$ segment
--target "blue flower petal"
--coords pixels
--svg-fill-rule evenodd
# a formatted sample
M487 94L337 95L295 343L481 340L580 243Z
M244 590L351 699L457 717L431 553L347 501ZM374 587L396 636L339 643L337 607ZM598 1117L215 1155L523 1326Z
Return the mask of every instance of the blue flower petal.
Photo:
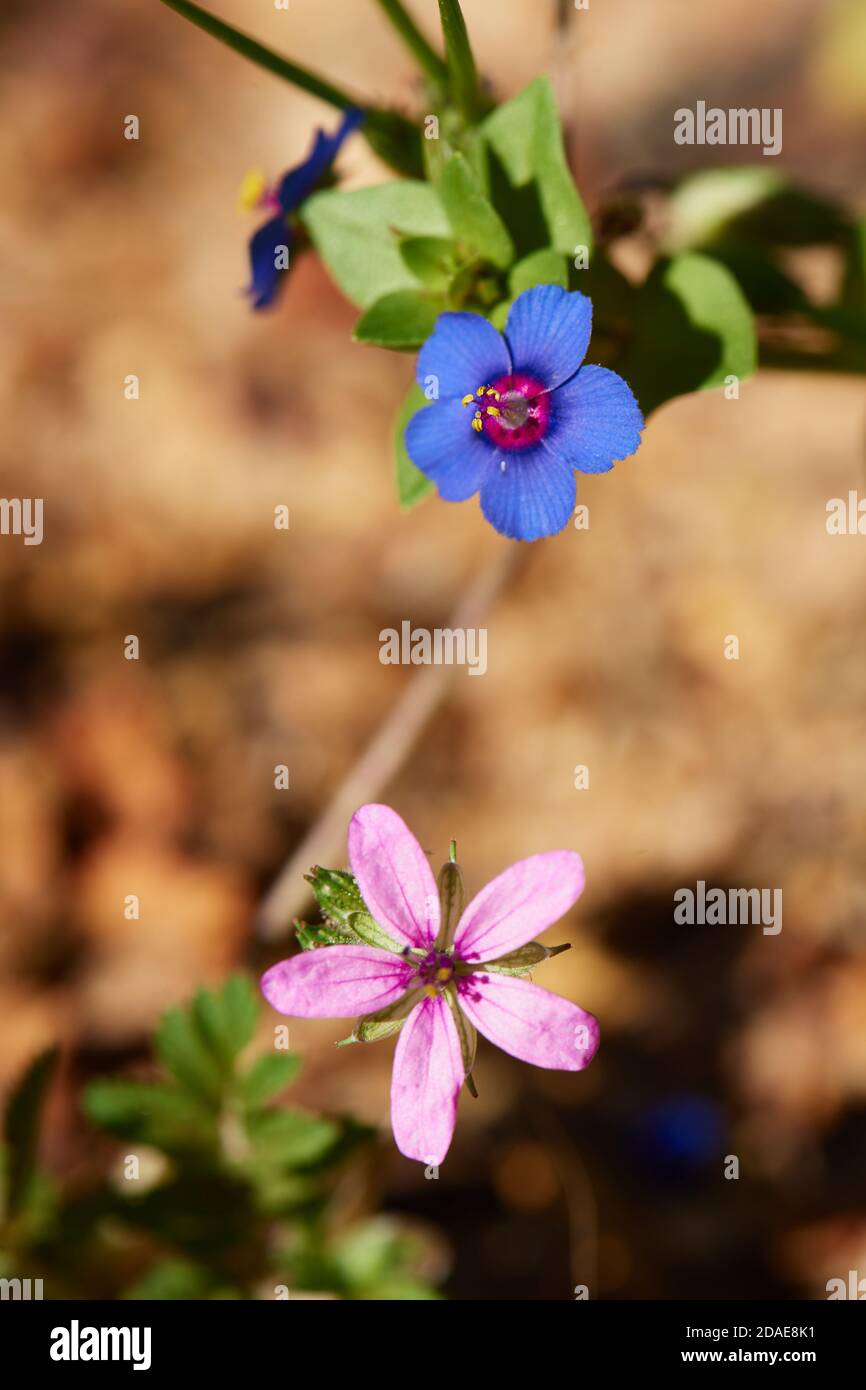
M267 307L274 299L285 271L277 268L276 263L278 249L283 246L292 247L293 233L286 223L284 216L281 212L260 227L252 237L249 244L251 271L251 285L247 288L256 309Z
M588 365L581 368L574 378L554 393L551 427L545 440L546 445L574 468L585 473L609 472L615 462L632 454L639 448L644 420L636 400L626 382L614 372L598 366Z
M430 378L434 378L440 400L460 398L510 372L511 364L505 341L489 321L477 314L466 312L450 312L439 315L433 332L419 352L416 374L417 383L427 392Z
M349 108L337 130L332 135L318 129L311 151L306 160L286 173L280 183L277 194L281 208L287 213L296 210L311 194L336 157L345 140L364 121L364 113L356 108Z
M499 458L494 455L481 487L480 501L483 514L496 530L513 539L529 541L553 534L563 529L574 511L576 496L575 473L570 465L547 449L543 444Z
M549 390L555 388L575 374L584 359L590 339L592 319L592 303L588 297L579 292L569 292L556 285L545 285L526 290L517 297L509 312L505 329L505 335L516 371L528 373L544 383Z
M489 442L471 428L472 410L461 406L460 401L444 401L421 409L410 419L404 434L406 449L415 466L436 484L443 499L447 501L464 501L477 492L492 461L492 453Z

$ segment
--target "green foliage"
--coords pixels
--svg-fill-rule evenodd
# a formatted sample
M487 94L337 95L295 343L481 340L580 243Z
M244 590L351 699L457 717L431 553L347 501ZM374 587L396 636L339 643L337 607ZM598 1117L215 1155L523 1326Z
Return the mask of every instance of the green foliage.
M299 1107L273 1104L296 1080L300 1059L279 1049L249 1056L260 1012L259 993L245 976L232 976L221 988L200 991L189 1004L167 1010L155 1030L154 1049L163 1072L146 1080L99 1078L84 1088L83 1111L90 1123L122 1142L123 1178L99 1178L88 1191L58 1197L35 1163L40 1113L54 1060L51 1052L37 1058L12 1096L6 1113L4 1163L6 1197L0 1229L0 1271L45 1278L53 1296L189 1299L276 1298L304 1288L348 1298L435 1296L417 1276L417 1258L399 1234L378 1244L369 1264L350 1260L354 1237L370 1225L349 1226L328 1214L338 1174L373 1134L350 1118L315 1115ZM337 920L364 908L351 874L320 870L313 875L316 894Z
M369 308L357 323L353 335L356 341L395 350L417 350L431 334L437 317L444 307L444 301L424 291L412 290L398 290L386 295Z
M456 153L445 165L438 188L454 237L483 259L502 269L507 268L514 259L514 244L504 223L486 196L477 177L462 154Z
M353 191L327 190L316 194L303 205L302 218L317 250L341 289L358 308L366 309L388 294L401 289L417 290L421 287L419 279L410 272L400 254L399 245L404 236L449 236L450 228L439 198L429 185L418 181L404 180Z
M402 510L409 510L426 497L434 490L434 484L418 469L409 456L405 446L404 435L408 422L417 411L429 404L419 386L412 384L399 410L394 427L394 442L395 476L398 499Z

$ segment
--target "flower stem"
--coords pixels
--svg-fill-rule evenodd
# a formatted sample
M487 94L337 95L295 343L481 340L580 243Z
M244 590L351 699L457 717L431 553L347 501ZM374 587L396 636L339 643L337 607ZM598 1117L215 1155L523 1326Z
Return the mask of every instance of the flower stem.
M369 106L315 73L281 56L248 35L217 18L190 0L161 0L170 8L194 25L260 67L340 110L358 108L366 112L363 133L376 153L400 173L418 177L423 172L418 127L398 113Z
M465 22L458 0L439 0L440 15L445 43L448 70L452 97L468 123L473 123L483 111L476 67L469 40Z
M446 63L436 52L420 30L400 0L377 0L380 6L434 86L442 90L447 89L449 73Z

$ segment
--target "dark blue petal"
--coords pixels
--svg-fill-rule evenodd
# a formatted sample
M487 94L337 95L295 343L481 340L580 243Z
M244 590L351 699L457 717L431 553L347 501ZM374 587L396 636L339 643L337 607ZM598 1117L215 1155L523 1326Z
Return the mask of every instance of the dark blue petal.
M320 129L316 134L311 151L306 160L286 173L279 184L277 195L281 208L287 213L294 211L309 197L336 157L344 141L364 121L364 112L352 107L346 113L337 131L330 135Z
M416 412L407 425L404 436L407 452L417 468L436 484L443 499L449 501L464 501L479 489L493 456L489 441L471 428L472 409L462 407L459 401L447 401L433 404Z
M592 304L588 297L578 292L569 292L556 285L546 285L528 289L518 296L508 314L505 332L515 371L529 373L551 389L568 380L579 368L586 354L591 334Z
M281 212L259 228L250 240L249 247L251 270L251 283L247 290L253 301L253 308L260 309L266 307L273 301L285 272L277 268L276 261L279 249L292 246L293 234Z
M598 366L587 365L581 368L575 377L553 394L551 425L545 443L574 468L587 474L609 471L615 462L632 454L639 448L644 420L636 400L626 382L614 372Z
M439 315L433 332L420 351L416 371L416 381L426 393L432 378L440 400L460 398L510 372L511 365L505 341L489 321L477 314L466 312L449 312Z
M535 447L494 458L482 484L480 498L483 514L496 530L513 539L530 541L561 531L574 511L576 495L575 475L571 466L547 449L543 443Z

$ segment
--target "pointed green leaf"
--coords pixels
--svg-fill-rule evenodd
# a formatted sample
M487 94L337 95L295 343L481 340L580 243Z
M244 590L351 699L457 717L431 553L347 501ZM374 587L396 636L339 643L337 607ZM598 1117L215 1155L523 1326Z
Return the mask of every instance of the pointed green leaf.
M39 1127L43 1103L57 1063L58 1049L52 1046L38 1054L14 1089L7 1104L5 1119L5 1140L8 1147L8 1164L6 1182L6 1209L13 1216L26 1202L35 1180Z
M223 1065L200 1030L195 1014L186 1008L176 1007L165 1012L161 1017L154 1036L154 1047L159 1058L180 1084L193 1095L213 1106L219 1105L225 1080Z
M756 365L757 349L754 319L747 300L732 274L714 258L699 253L686 253L656 267L641 290L638 301L634 341L619 370L630 385L646 415L667 400L689 392L721 385L730 374L743 380L752 374Z
M440 291L446 290L457 268L457 247L453 239L433 237L405 237L399 243L400 255L411 274L429 290Z
M592 233L589 219L566 162L560 119L550 81L542 75L530 83L522 92L490 114L479 128L488 150L491 199L505 219L520 250L526 253L546 243L571 259L578 245L592 246Z
M252 1039L259 1007L257 997L248 978L240 974L229 978L220 991L201 990L194 999L193 1014L202 1036L222 1063L226 1072L230 1072L237 1057Z
M158 1148L170 1153L215 1149L218 1140L215 1114L187 1091L168 1085L104 1079L91 1082L84 1092L83 1105L86 1116L94 1123L117 1137Z
M356 323L353 333L354 340L393 350L414 351L421 347L432 332L439 314L445 306L442 299L420 290L399 290L385 296L370 307Z
M343 293L360 309L366 309L387 294L400 289L419 289L419 281L406 267L399 250L400 235L449 237L450 228L439 198L430 186L419 181L403 180L351 191L329 190L317 193L304 204L301 216L317 250Z
M467 245L495 266L505 268L513 261L515 252L513 242L506 226L485 194L477 177L463 155L458 153L449 160L444 169L438 188L454 237Z
M294 1054L282 1052L276 1052L258 1057L239 1082L241 1098L249 1105L256 1106L261 1105L272 1099L289 1086L294 1080L300 1068L300 1058Z
M527 289L546 284L553 284L568 289L568 270L564 256L551 248L544 248L525 257L514 265L509 274L509 294L514 298Z
M438 0L444 39L450 90L452 98L468 123L475 122L484 106L479 88L477 72L465 23L458 0Z
M407 511L434 491L436 485L415 466L407 452L404 439L406 426L415 413L429 404L421 388L414 383L406 396L395 421L394 437L395 477L398 497L401 508Z

